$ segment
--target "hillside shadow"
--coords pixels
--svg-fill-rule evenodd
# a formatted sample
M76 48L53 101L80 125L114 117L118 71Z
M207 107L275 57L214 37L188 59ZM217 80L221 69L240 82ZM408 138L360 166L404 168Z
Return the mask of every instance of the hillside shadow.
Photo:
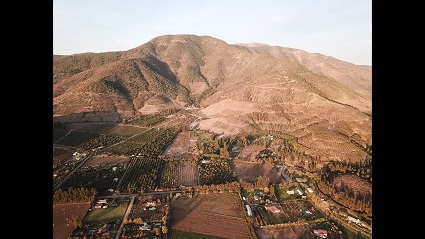
M63 115L53 116L53 123L58 123L56 122L65 123L72 123L93 122L113 122L117 123L122 121L121 115L117 112L108 112L98 111L94 111L92 112L88 112L74 113Z

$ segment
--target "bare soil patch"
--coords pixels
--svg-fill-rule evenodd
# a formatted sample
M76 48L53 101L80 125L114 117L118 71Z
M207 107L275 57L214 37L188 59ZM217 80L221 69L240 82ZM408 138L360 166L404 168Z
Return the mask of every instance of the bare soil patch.
M243 208L239 196L236 194L221 193L219 194L201 194L197 195L193 198L175 200L172 205L171 218L171 228L178 230L216 236L225 238L242 239L250 238L249 229L243 214Z
M184 154L188 151L189 137L189 133L188 131L184 131L180 133L179 133L172 143L165 151L163 155L166 157L178 157Z
M100 154L102 155L98 155L92 156L90 159L89 158L85 164L85 166L89 166L105 164L112 164L110 165L122 164L127 162L130 160L129 157L125 156L109 156L106 154Z
M280 183L283 179L281 175L276 168L274 168L272 164L266 163L256 162L252 162L240 160L234 160L231 162L231 166L234 172L237 174L238 178L250 183L255 183L258 177L260 176L269 178L271 183Z
M72 222L72 218L78 217L78 219L82 219L90 207L90 203L89 202L85 203L80 203L58 204L53 204L53 239L68 239L71 233L74 228Z
M249 159L256 156L261 150L265 149L265 147L264 146L254 145L251 145L244 147L239 155L239 158L244 159Z

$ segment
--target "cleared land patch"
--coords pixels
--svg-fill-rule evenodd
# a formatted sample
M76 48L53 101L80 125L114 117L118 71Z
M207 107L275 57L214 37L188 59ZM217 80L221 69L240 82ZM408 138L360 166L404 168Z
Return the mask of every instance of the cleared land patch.
M283 179L281 175L276 168L274 168L272 164L256 162L252 162L240 160L234 160L231 163L231 167L238 177L238 178L250 183L255 183L258 177L260 176L269 178L271 183L280 183Z
M100 154L102 155L97 155L93 156L85 162L85 166L91 166L103 164L109 164L113 165L126 163L130 160L128 156L109 156L106 154Z
M193 198L179 199L175 200L172 205L171 216L171 228L176 230L192 232L215 236L226 238L243 239L250 238L249 229L244 217L243 211L244 209L239 197L238 194L221 193L219 194L201 194L197 195Z
M163 156L168 157L178 157L184 154L188 151L189 137L189 133L188 131L184 131L180 133L179 133L170 146L169 145L165 151L164 150Z
M74 228L74 226L72 222L73 218L77 218L78 220L82 219L90 207L90 203L89 202L85 203L77 203L61 204L57 204L53 205L53 238L58 239L68 239L71 233Z

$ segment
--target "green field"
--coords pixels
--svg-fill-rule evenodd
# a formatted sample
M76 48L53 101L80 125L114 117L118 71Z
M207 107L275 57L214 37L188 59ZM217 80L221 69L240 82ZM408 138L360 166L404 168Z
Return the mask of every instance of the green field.
M117 206L111 206L107 208L96 209L92 209L87 213L83 219L83 224L94 225L96 225L108 223L114 223L122 219L123 216L127 208L129 201L128 197L123 199L117 199L116 198L115 203L117 203Z
M176 230L172 230L169 234L169 239L223 239L222 237L212 236L201 234L191 232L187 232Z

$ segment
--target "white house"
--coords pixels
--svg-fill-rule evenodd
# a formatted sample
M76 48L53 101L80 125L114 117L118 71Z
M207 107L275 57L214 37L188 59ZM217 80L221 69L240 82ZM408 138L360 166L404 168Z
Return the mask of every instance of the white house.
M359 225L361 224L361 221L359 219L349 216L348 215L348 220L351 222L353 222Z

